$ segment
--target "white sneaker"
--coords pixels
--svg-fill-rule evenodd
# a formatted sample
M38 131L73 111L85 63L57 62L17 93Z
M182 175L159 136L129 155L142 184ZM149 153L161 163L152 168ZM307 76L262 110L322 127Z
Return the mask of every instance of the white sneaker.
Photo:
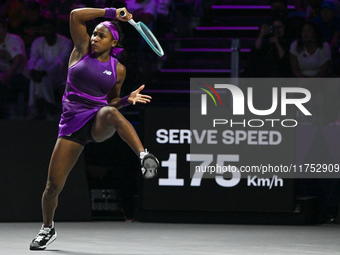
M54 226L54 222L52 222L52 227L50 228L44 227L44 224L41 228L38 234L32 241L30 245L30 250L45 250L47 246L55 240L57 236L57 232L55 230Z
M141 164L141 170L144 178L147 179L154 178L156 175L157 177L157 169L160 167L158 159L152 154L147 151L147 149L145 149L145 152L141 152L140 154Z

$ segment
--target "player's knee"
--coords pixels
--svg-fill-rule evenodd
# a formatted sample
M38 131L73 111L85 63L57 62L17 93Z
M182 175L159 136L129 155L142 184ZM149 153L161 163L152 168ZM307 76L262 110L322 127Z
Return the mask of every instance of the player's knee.
M56 184L52 181L48 181L46 185L45 192L45 198L51 200L57 198L60 193L63 187L61 186L63 185L58 185Z
M111 125L115 126L121 119L121 115L118 110L117 108L113 107L106 107L104 112L103 113L105 120Z

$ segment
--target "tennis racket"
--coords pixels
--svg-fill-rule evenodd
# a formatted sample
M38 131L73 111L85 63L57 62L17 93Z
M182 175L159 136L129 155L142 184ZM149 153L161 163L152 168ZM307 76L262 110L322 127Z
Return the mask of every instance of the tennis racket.
M142 22L137 22L137 23L132 19L131 18L128 22L138 31L143 38L148 44L153 51L160 57L164 56L164 52L161 46L156 38L149 28ZM120 14L121 17L124 17L126 15L125 11L121 11Z

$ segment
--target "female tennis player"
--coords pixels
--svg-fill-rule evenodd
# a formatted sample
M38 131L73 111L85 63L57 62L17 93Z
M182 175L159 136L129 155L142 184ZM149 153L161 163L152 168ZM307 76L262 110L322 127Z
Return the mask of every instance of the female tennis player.
M128 96L120 98L120 92L126 73L126 68L113 57L121 51L118 28L116 24L106 21L97 25L91 37L87 34L84 22L98 17L113 18L126 22L133 17L125 8L116 9L112 8L99 9L95 8L81 8L72 11L70 17L70 32L74 44L74 48L70 56L67 83L63 99L63 111L59 125L59 134L50 162L46 187L42 197L43 224L39 232L30 245L30 250L43 250L58 237L54 227L53 217L58 203L58 196L63 188L68 175L73 167L86 144L90 142L101 142L111 137L117 131L120 136L140 158L143 177L150 178L156 176L159 163L156 157L145 150L134 128L123 116L118 109L129 104L144 103L150 102L151 97L140 93L144 86L144 84ZM122 17L118 14L123 10L128 14Z

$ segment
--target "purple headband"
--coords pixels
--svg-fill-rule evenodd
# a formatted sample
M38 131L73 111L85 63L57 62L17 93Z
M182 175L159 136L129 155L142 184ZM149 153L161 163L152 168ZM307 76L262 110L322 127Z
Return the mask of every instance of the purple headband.
M119 34L115 25L108 21L103 21L105 22L102 22L98 25L103 25L107 27L110 31L112 35L115 40L119 41ZM118 55L122 50L123 52L124 48L121 48L113 47L111 51L111 55Z

